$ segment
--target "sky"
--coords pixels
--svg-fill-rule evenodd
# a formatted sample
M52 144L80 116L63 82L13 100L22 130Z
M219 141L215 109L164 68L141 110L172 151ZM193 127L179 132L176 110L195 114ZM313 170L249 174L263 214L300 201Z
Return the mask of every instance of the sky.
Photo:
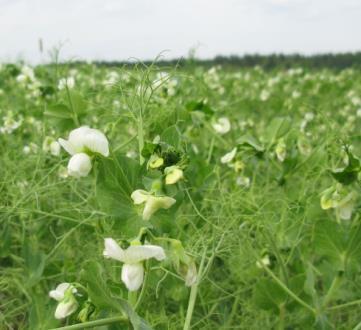
M60 60L126 60L134 58L144 60L153 59L160 54L166 59L188 56L190 49L194 49L198 58L211 58L217 55L232 55L282 53L294 53L309 54L331 52L361 51L361 0L0 0L0 62L6 62L22 59L32 63L42 63L50 60L49 50L60 47ZM43 40L43 53L39 49L39 38Z

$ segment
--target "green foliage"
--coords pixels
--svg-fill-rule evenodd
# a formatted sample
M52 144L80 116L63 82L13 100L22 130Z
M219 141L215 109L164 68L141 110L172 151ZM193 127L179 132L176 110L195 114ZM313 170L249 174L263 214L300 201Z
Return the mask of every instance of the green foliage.
M4 65L0 70L0 165L1 171L0 240L0 329L48 329L79 323L78 313L89 307L82 315L83 321L96 321L124 315L131 324L117 323L102 326L98 329L182 329L189 319L193 329L354 329L359 323L361 237L360 214L360 162L357 156L361 149L360 131L361 81L359 70L352 69L336 72L295 67L290 69L266 71L259 67L237 70L220 67L192 66L182 69L164 68L165 73L154 65L113 68L76 63L38 66L33 70L23 65ZM109 141L110 153L108 157L92 152L90 161L92 169L87 177L75 178L66 176L70 156L63 149L59 155L49 144L83 124L102 131ZM144 290L129 294L121 276L124 261L103 259L104 238L113 237L125 250L132 244L150 244L164 247L166 259L142 261L145 271ZM77 290L73 298L80 304L75 312L62 321L55 320L53 315L59 303L47 295L62 282L72 283ZM137 189L146 190L150 197L173 197L177 202L168 209L159 208L147 221L143 220L145 200L136 205L130 195ZM165 168L174 165L182 172L182 178L174 184L166 184ZM76 86L66 89L58 88L59 79L74 77ZM155 155L164 162L158 168L149 168L149 159ZM268 68L269 63L262 58L244 58L246 65L260 61ZM190 289L185 283L196 271L199 276ZM221 118L226 118L223 130L215 129ZM156 207L165 202L153 201ZM260 267L260 256L265 263Z
M141 181L144 168L140 166L138 162L121 154L116 154L109 158L105 158L99 159L96 189L96 199L100 209L110 216L116 219L119 228L126 233L135 235L141 227L144 226L138 215L130 197L133 191L142 187Z
M189 111L198 111L202 112L207 115L211 115L215 112L214 111L207 103L206 100L201 100L195 101L197 100L191 100L193 101L189 101L186 105L186 109Z
M121 312L127 316L134 330L150 330L152 329L145 320L140 317L129 304L127 301L119 297L117 297L110 292L109 287L104 278L104 273L100 264L90 261L84 267L81 273L81 279L87 284L88 294L92 302L100 309L105 309L116 312L115 316Z
M266 129L263 135L263 141L269 146L273 145L277 140L281 138L285 135L287 134L291 127L291 118L289 117L275 117L269 124L266 128Z

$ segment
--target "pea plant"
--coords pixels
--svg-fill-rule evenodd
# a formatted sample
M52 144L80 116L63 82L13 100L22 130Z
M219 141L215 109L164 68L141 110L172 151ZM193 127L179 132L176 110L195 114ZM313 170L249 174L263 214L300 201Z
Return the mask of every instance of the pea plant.
M165 233L163 227L173 222L173 216L182 201L184 175L187 165L187 155L182 146L181 138L176 126L169 127L162 135L156 135L152 141L144 141L143 121L147 111L141 106L139 110L130 112L130 116L137 125L137 136L139 147L139 155L138 160L128 157L112 149L106 136L100 130L84 126L73 129L67 139L59 138L58 143L70 157L67 166L68 175L79 180L90 175L94 175L96 182L94 188L99 203L128 226L125 232L115 230L111 236L104 237L102 256L116 274L121 267L120 273L115 278L115 283L110 283L103 265L95 260L89 260L82 270L79 282L62 282L48 293L57 303L54 314L55 319L66 320L72 324L58 329L82 329L104 325L117 324L131 324L134 329L150 329L149 323L137 314L137 309L141 304L146 291L154 289L149 280L152 272L170 274L180 280L179 285L190 287L192 292L184 328L188 330L196 297L196 290L198 282L197 266L193 258L184 248L181 241ZM143 92L141 84L138 91L141 102L149 102L152 96L150 89L158 89L170 78L161 75ZM65 81L65 88L69 90L69 81ZM73 119L78 117L75 112Z

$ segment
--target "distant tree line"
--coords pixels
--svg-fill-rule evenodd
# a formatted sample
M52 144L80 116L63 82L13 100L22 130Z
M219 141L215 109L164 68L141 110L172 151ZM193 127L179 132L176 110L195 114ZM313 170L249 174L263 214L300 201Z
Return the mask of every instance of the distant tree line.
M199 65L209 67L216 65L220 65L232 68L237 67L248 68L256 66L259 66L267 70L278 68L302 67L311 69L326 68L339 70L352 67L361 68L361 52L355 52L351 53L333 53L310 55L291 54L289 55L279 54L263 55L255 54L240 56L235 55L227 56L217 56L212 59L182 58L178 59L166 60L161 59L156 61L158 66L172 66L177 65L181 67ZM95 64L102 66L111 66L134 65L137 61L96 61ZM144 64L148 65L155 62L153 61L143 61Z

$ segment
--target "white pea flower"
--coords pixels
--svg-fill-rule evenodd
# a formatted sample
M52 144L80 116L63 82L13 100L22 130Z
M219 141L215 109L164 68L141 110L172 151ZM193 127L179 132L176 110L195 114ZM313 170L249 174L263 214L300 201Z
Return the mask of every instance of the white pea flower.
M260 98L262 102L263 100L263 102L268 100L270 96L270 92L269 91L264 89L264 90L261 91Z
M23 147L23 153L27 155L30 154L31 150L30 146L26 145Z
M239 176L238 176L236 180L236 184L240 186L245 188L249 188L250 186L250 178L246 176L241 176L243 175Z
M315 118L315 114L311 112L307 112L304 117L305 120L309 122L313 120Z
M229 163L233 160L236 155L237 151L237 147L236 147L234 148L233 148L230 152L226 154L222 157L221 158L221 163L224 164Z
M58 172L58 176L62 179L64 179L68 177L69 175L67 168L63 166L60 166Z
M135 205L139 205L145 203L145 207L144 207L142 216L144 220L149 220L156 211L160 209L169 209L176 201L175 199L167 196L155 196L148 192L144 190L139 189L132 192L131 197Z
M68 164L68 169L69 175L77 178L87 176L92 168L91 157L95 154L100 154L106 157L109 155L109 148L108 141L104 134L98 130L90 128L86 126L82 126L70 132L68 140L65 140L61 138L58 139L59 144L72 156Z
M266 255L261 258L263 259L258 260L256 263L257 267L259 268L263 268L265 266L270 266L271 262L269 257L270 256Z
M17 82L22 83L31 82L35 80L35 77L34 72L32 68L27 66L23 66L21 69L21 73L16 77Z
M70 132L68 140L61 139L60 137L58 141L63 148L71 155L82 152L89 153L97 153L102 155L106 157L109 155L109 148L108 141L104 134L100 131L96 129L89 128L88 126L82 126Z
M165 260L165 253L162 247L154 245L132 245L124 250L120 247L114 239L110 238L105 238L105 249L103 253L104 257L114 259L124 263L122 270L121 279L129 291L137 291L142 286L144 275L143 261L153 258L159 261Z
M342 199L339 202L336 208L336 212L340 218L340 219L345 220L349 220L351 219L355 204L356 197L354 192L351 192Z
M222 135L227 133L229 132L231 128L231 124L228 118L226 117L220 117L216 122L212 124L213 127L216 132Z
M70 89L74 88L75 84L75 80L74 77L70 76L70 77L60 79L58 83L58 89L61 90L65 89L66 86L69 90Z
M332 187L327 189L322 193L321 200L320 204L322 209L326 210L331 208L335 209L336 213L340 219L345 220L350 220L356 203L357 195L354 191L349 192L339 187Z
M297 91L293 91L292 94L292 98L296 99L300 97L301 95L301 93L300 92L296 90Z
M119 78L119 76L118 72L114 71L110 71L112 72L108 72L105 79L103 80L102 84L106 86L106 87L110 87L114 85L118 82Z
M176 183L183 178L183 170L177 166L175 165L173 166L167 167L163 170L166 175L165 181L167 185L174 184Z
M36 153L37 152L39 147L35 143L31 142L29 145L25 145L23 149L24 154Z
M23 120L24 119L20 118L17 120L14 119L14 115L12 112L8 112L7 115L2 118L3 120L3 125L4 126L0 127L0 133L6 134L10 134L21 126Z
M60 144L51 137L47 136L44 140L42 147L42 148L44 152L49 152L54 156L59 156L60 154L61 147Z
M131 151L127 151L126 156L126 157L134 159L136 159L137 155L137 152L133 150L129 150Z
M60 154L61 147L59 143L57 141L53 141L50 145L50 153L54 156L59 156Z
M91 161L91 159L87 154L83 153L78 153L74 155L73 155L69 161L68 166L68 174L71 176L78 178L87 176L91 170L92 166Z
M59 302L55 312L55 319L61 319L65 318L75 312L78 307L78 304L74 296L77 291L75 287L68 283L60 283L56 289L49 292L49 296Z

